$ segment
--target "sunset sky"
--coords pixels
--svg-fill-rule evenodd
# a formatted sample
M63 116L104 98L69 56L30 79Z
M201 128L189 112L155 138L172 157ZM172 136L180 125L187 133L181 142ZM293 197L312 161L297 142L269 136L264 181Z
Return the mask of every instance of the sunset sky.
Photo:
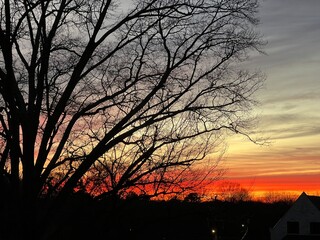
M223 165L228 169L225 179L238 182L253 191L305 191L310 194L320 194L320 13L320 0L262 0L260 11L261 25L257 28L268 42L264 49L267 54L253 57L249 63L250 67L257 68L266 74L267 78L264 88L258 92L257 97L261 104L256 109L260 122L258 128L262 136L267 137L271 143L269 146L256 146L242 138L236 137L231 139L228 143L229 147L225 156L226 160Z

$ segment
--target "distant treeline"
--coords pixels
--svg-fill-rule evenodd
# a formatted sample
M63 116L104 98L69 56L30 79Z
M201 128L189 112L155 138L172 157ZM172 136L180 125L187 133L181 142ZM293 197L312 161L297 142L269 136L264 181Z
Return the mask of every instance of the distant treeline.
M248 201L230 202L215 200L209 202L187 201L182 201L174 199L169 201L153 201L138 197L134 197L123 200L118 199L97 201L85 194L75 194L68 202L58 215L56 222L59 226L59 231L55 233L54 238L62 240L73 239L81 240L96 239L117 240L121 239L154 240L210 240L214 239L233 240L238 240L245 236L244 239L261 240L269 240L269 230L289 208L290 203L286 202L267 203Z

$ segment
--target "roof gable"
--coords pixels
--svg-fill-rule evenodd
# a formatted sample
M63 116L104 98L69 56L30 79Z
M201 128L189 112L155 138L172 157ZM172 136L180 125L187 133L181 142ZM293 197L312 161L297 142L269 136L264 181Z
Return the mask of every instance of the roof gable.
M320 212L320 197L318 196L308 196L307 194L307 196L311 202L312 202L315 207L317 207L317 208Z
M293 214L297 213L297 212L301 214L301 211L305 211L305 207L307 207L309 210L311 206L311 212L312 210L312 209L317 211L318 210L320 215L320 197L316 196L309 196L304 192L303 192L284 215L279 220L275 225L274 228L276 228L276 226L282 223L280 222L287 221L283 219L291 218ZM303 208L302 210L302 206L304 206Z

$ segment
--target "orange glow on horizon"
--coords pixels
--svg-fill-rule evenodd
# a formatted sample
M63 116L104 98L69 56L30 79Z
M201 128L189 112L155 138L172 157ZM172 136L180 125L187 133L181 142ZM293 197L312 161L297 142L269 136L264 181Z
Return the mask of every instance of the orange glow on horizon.
M270 137L271 144L264 146L257 145L240 136L235 136L228 139L229 148L225 155L224 167L227 169L224 180L238 183L255 195L261 196L270 192L282 194L289 193L300 195L303 191L310 195L320 195L320 170L319 166L320 154L320 149L318 145L320 140L318 133L313 132L308 135L292 134L292 136L279 136L282 134L289 134L289 124L283 121L270 126L266 125L265 135ZM271 134L267 130L271 128L275 130ZM275 113L270 110L270 116L274 116ZM295 126L293 129L298 130L302 128Z
M310 195L320 195L320 177L319 173L314 175L304 175L298 176L294 175L272 176L256 177L252 178L248 177L239 177L241 178L233 177L229 177L225 180L238 183L244 188L248 190L250 194L254 197L262 197L270 193L283 194L289 194L299 196L303 191ZM214 191L215 188L218 183L216 183L209 187L210 191Z

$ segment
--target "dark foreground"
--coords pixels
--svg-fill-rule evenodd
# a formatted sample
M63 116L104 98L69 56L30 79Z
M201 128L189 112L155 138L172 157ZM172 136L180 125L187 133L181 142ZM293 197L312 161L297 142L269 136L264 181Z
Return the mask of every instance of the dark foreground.
M183 202L175 200L164 202L135 199L114 202L108 201L103 201L97 202L85 196L73 198L60 215L58 224L60 230L54 235L54 239L66 240L73 239L81 240L94 239L110 239L165 240L210 240L214 239L229 240L240 240L245 235L244 239L261 240L265 240L269 239L269 230L283 214L288 209L289 205L285 203L278 203L268 204L257 202L241 202L233 203L217 201L201 203L197 202Z

